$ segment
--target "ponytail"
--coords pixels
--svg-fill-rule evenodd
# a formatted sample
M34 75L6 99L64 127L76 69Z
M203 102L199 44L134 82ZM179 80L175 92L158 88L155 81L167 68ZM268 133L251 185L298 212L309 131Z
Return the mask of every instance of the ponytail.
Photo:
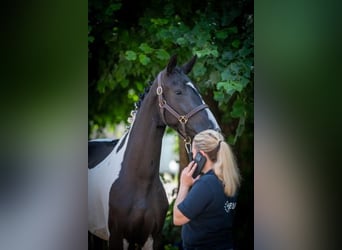
M224 188L224 193L228 196L234 196L238 189L239 188L241 179L234 155L230 147L224 140L223 136L219 132L209 129L201 132L194 137L194 146L199 150L203 150L214 164L213 168L216 176L220 179L223 184Z
M217 176L222 182L224 186L224 193L228 196L234 196L240 185L240 175L239 170L237 166L235 158L230 147L226 142L222 141L220 145L219 149L217 153L217 160L214 164L214 171Z

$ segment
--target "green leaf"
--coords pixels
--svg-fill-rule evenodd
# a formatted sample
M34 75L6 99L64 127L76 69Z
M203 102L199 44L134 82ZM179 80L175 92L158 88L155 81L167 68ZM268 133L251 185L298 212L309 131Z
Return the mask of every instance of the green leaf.
M143 51L145 54L149 54L149 53L153 52L153 50L148 44L144 43L142 43L139 47L139 49Z
M139 54L139 60L142 65L146 66L151 60L149 57L143 54Z
M227 32L230 34L237 34L238 32L238 30L236 26L235 26L228 28Z
M174 10L175 12L173 4L169 3L170 4L166 4L164 8L164 15L166 16L170 16L174 15Z
M158 49L156 52L156 57L161 60L168 60L170 57L169 53L163 49Z
M253 52L253 49L251 48L242 47L239 51L239 55L242 57L245 57L249 55Z
M239 81L231 81L230 79L229 84L230 85L228 85L230 89L236 91L241 92L243 89L242 83Z
M234 63L229 64L229 68L231 73L235 75L239 74L240 69L240 65L238 63L232 62Z
M195 68L193 70L194 76L197 77L203 76L206 72L206 69L204 65L202 64L204 63L197 63Z
M219 81L220 79L220 75L218 71L214 70L210 72L209 78L212 83L215 83Z
M246 77L241 77L241 81L240 81L243 88L246 87L249 82L249 79L245 78Z
M211 53L215 58L218 57L219 54L217 50L215 49L214 48L211 52Z
M203 57L211 55L215 57L215 58L218 57L218 53L217 48L216 46L209 46L207 47L202 48L204 49L199 50L195 50L196 55L200 58ZM201 47L200 45L199 47Z
M243 88L242 84L241 83L236 81L228 80L229 81L218 82L217 85L217 90L224 90L226 94L231 95L232 95L236 92L235 91L241 92Z
M229 69L225 69L221 74L221 78L224 82L225 81L230 79L230 73Z
M226 89L226 87L224 87L228 85L228 82L218 82L216 86L218 90L222 89Z
M229 135L228 138L228 144L233 145L235 145L235 136L231 135Z
M230 51L224 51L222 54L222 59L225 60L231 61L232 60L234 56L232 52Z
M232 111L230 113L233 118L235 118L244 117L246 112L245 106L243 102L239 99L237 99L234 103L232 109Z
M232 46L235 48L239 48L241 42L239 41L241 40L236 39L232 42Z
M182 37L180 37L176 39L176 43L181 46L188 44L187 43L186 39Z
M224 93L218 91L214 91L214 99L219 102L223 102L225 100L225 96Z
M101 81L100 79L97 83L97 91L100 93L104 93L105 91L106 83L105 81L101 79Z
M129 81L127 79L123 79L120 83L120 85L124 88L125 88L129 85Z
M114 11L116 11L120 9L122 5L121 3L115 3L111 4L107 9L106 8L105 15L110 16L112 15Z
M127 60L132 61L136 60L137 56L135 52L133 51L129 50L125 52L125 56Z
M168 23L168 20L166 19L156 18L158 19L152 18L150 19L153 24L158 25L163 25Z
M217 39L222 40L223 40L228 37L228 33L225 31L217 31L215 35Z

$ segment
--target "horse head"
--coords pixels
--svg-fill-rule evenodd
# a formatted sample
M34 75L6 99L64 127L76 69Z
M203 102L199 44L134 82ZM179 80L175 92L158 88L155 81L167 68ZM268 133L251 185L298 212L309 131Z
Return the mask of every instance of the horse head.
M173 55L170 59L166 68L158 74L157 81L158 86L156 90L158 96L161 120L162 120L164 124L174 129L185 139L191 139L198 133L206 129L221 130L214 116L208 107L204 102L197 88L187 75L192 69L196 61L197 57L195 56L182 66L177 66L177 56Z

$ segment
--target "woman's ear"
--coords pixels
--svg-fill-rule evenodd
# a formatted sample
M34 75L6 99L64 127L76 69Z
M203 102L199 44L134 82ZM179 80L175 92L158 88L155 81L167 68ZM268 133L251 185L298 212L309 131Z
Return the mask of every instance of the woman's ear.
M200 150L201 154L203 155L208 159L209 159L207 153L206 153L202 150Z

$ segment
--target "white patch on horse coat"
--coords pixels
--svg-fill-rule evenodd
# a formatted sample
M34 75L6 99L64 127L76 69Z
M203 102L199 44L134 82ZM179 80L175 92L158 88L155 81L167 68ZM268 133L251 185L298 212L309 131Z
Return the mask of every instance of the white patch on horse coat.
M126 250L128 249L129 245L128 241L124 238L123 241L123 249Z
M114 141L112 140L114 139L106 138L96 138L98 139L93 139L89 141L92 142L105 142L103 141L108 142Z
M152 237L150 234L147 240L142 248L142 250L153 250L153 242L154 242ZM124 250L128 250L129 244L127 240L125 239L123 239L123 248Z
M205 111L207 112L208 118L215 126L217 128L219 128L219 126L213 114L208 107L207 109L206 107ZM188 82L187 81L186 85L191 87L200 97L202 101L203 104L205 104L205 103L201 95L198 91L193 84L194 83Z
M153 239L151 235L150 235L144 245L142 249L143 250L153 250Z
M122 136L120 140L116 145L110 154L101 162L95 167L91 169L88 169L88 230L93 234L105 240L109 239L108 219L109 205L109 195L110 189L113 183L118 177L121 169L121 165L128 140L127 137L123 148L116 154L116 150L126 136Z

